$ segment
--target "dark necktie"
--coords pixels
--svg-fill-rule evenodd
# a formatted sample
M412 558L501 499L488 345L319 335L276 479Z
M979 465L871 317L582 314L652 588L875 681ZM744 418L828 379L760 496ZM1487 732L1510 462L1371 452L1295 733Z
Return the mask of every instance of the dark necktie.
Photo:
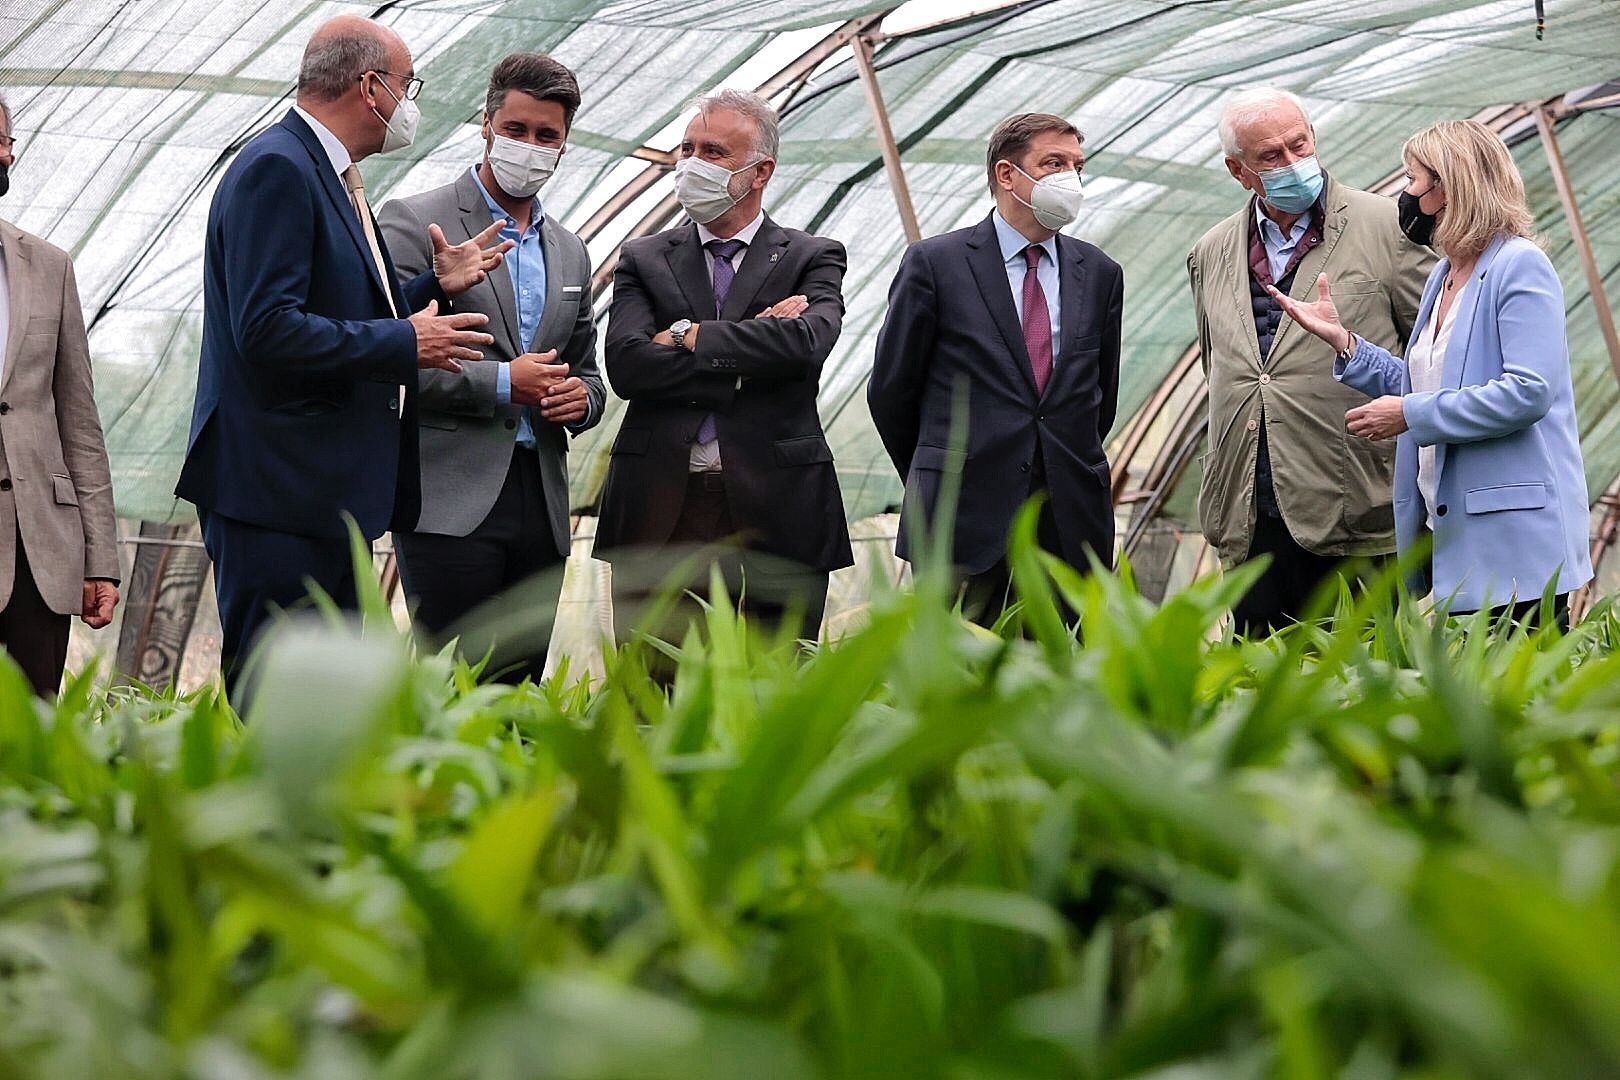
M1038 268L1044 249L1038 245L1030 245L1024 252L1028 268L1023 282L1023 334L1038 394L1044 393L1051 372L1053 359L1050 314L1045 295L1038 279Z
M732 260L747 247L746 242L735 239L722 240L711 240L705 245L713 257L713 291L716 303L716 317L718 318L725 305L736 275ZM712 413L705 416L697 432L697 440L701 442L712 442L717 436L715 419Z

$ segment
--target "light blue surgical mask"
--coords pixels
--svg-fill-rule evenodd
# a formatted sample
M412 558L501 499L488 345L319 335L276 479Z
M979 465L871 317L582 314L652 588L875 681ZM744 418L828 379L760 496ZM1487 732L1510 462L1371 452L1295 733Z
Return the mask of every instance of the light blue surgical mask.
M1299 214L1310 208L1320 196L1325 181L1316 157L1312 155L1298 160L1288 165L1257 173L1264 190L1263 199L1276 210L1289 214Z

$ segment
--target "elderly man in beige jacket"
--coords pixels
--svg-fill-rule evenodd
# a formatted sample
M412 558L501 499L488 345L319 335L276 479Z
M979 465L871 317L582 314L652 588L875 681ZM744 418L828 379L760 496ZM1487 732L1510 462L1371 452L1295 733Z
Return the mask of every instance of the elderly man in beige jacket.
M1226 168L1250 196L1240 210L1211 229L1196 244L1188 259L1202 360L1209 383L1209 449L1204 458L1199 510L1203 533L1228 567L1263 554L1271 557L1269 569L1233 612L1239 633L1259 635L1297 618L1311 594L1346 557L1393 552L1392 445L1347 434L1344 414L1366 399L1333 379L1333 350L1289 320L1264 289L1268 284L1297 299L1312 292L1319 273L1328 273L1340 311L1368 340L1398 353L1406 343L1434 254L1402 236L1395 200L1349 188L1324 174L1317 162L1314 130L1299 98L1283 90L1258 88L1238 92L1225 105L1219 127Z
M37 694L54 697L64 669L71 616L78 613L92 629L108 625L118 598L119 561L108 460L93 392L86 334L72 266L66 253L0 219L0 645L22 669ZM5 195L15 154L10 112L0 97L0 195Z

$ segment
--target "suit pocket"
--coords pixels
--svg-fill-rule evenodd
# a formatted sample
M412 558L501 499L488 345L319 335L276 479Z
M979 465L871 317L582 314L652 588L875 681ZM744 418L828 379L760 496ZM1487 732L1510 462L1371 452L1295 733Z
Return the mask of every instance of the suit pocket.
M1082 353L1100 350L1103 335L1099 332L1084 336L1074 341L1069 348L1075 353Z
M912 469L942 471L948 468L959 469L965 461L966 455L964 451L953 451L947 448L928 444L919 444L915 449L912 459Z
M75 487L70 477L65 475L53 474L51 478L55 500L59 505L78 506L79 501Z
M775 456L778 467L795 467L833 461L833 455L824 437L820 435L813 435L779 440L774 443Z
M1540 509L1547 505L1547 492L1545 483L1522 483L1477 488L1466 491L1464 501L1465 511L1469 514L1480 514L1510 510Z
M453 431L459 428L459 420L447 414L422 411L418 415L418 419L421 426L442 430Z
M651 433L649 429L641 429L631 428L621 430L612 447L611 455L644 455L648 452Z
M59 330L59 316L54 314L34 314L29 316L25 324L24 336L55 337Z

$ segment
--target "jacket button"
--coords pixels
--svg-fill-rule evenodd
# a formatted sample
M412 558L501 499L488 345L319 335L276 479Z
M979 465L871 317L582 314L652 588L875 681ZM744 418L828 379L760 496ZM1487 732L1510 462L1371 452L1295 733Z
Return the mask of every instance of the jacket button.
M517 423L515 419L510 419L510 418L505 421L505 426L507 430L515 430Z
M1030 462L1024 462L1020 464L1020 471L1027 473L1030 468Z
M12 488L12 482L10 478L6 478L4 479L0 479L0 491L10 491Z
M685 443L690 444L695 441L695 436L691 434L687 434L684 438Z
M1271 375L1268 373L1262 373L1259 377L1259 383L1262 385L1268 385L1271 381Z
M1448 513L1448 508L1447 504L1439 504L1436 508L1436 512L1437 516L1444 516Z
M388 411L393 412L398 411L399 406L397 399L390 399L388 403Z
M1246 425L1246 430L1250 432L1254 432L1258 430L1258 423L1257 419L1250 419Z
M8 413L11 409L9 403L0 401L0 415Z

